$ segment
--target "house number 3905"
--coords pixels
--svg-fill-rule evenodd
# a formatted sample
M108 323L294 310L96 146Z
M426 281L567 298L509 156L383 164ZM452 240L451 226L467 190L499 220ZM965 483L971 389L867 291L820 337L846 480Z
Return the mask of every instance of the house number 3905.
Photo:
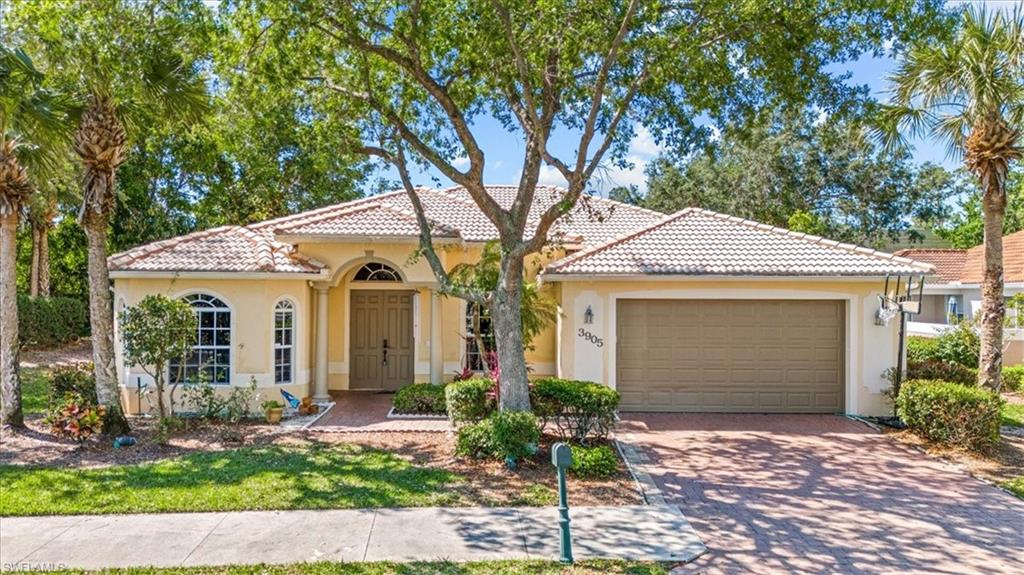
M598 337L586 330L581 327L578 331L578 336L585 339L593 344L597 347L603 347L604 343L603 338Z

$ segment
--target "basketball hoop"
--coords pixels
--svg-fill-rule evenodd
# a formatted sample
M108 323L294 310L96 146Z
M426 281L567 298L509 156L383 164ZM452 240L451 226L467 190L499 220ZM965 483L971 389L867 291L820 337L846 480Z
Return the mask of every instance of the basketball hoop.
M891 298L884 295L879 295L879 307L876 313L875 324L881 326L886 326L895 317L901 312L900 307L898 303Z

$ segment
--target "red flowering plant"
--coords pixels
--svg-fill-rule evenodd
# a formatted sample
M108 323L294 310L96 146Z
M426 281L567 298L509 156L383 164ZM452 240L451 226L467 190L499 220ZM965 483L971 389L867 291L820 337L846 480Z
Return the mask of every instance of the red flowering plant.
M48 424L55 435L81 442L90 437L99 433L102 429L105 408L79 393L69 392L64 395L53 407L44 421Z

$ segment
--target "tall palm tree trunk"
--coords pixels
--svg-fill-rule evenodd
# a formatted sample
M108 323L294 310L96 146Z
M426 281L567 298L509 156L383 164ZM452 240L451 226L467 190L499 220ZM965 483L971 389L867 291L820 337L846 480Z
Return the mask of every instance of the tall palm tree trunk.
M980 360L978 376L980 385L996 391L1000 391L1003 348L1003 335L1005 312L1003 250L1002 234L1006 205L1006 197L999 178L991 176L984 191L982 201L984 221L984 272L982 286L982 298L980 330L981 342Z
M107 237L108 217L107 213L96 213L87 210L82 219L82 225L87 238L90 324L97 397L98 402L107 407L107 413L103 432L109 435L118 435L130 431L122 410L120 393L116 371L113 335L113 308L109 275L107 264Z
M0 398L2 402L0 409L0 425L18 427L24 427L19 368L19 339L16 282L16 264L18 211L13 209L0 217L0 276Z

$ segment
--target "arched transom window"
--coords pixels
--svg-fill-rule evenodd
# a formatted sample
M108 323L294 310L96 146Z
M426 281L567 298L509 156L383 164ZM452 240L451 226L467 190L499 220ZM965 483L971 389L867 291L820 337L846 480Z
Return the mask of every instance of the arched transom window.
M274 315L274 365L275 383L280 384L293 383L294 357L294 305L289 300L282 300L276 304Z
M198 330L196 343L188 356L177 360L172 360L169 365L169 382L174 383L197 383L202 381L214 384L230 384L231 314L230 308L220 298L207 294L199 293L186 296L181 299L191 305L196 314Z
M401 277L397 271L391 267L385 264L376 262L371 262L362 266L354 275L354 281L379 281L398 282L402 281Z

